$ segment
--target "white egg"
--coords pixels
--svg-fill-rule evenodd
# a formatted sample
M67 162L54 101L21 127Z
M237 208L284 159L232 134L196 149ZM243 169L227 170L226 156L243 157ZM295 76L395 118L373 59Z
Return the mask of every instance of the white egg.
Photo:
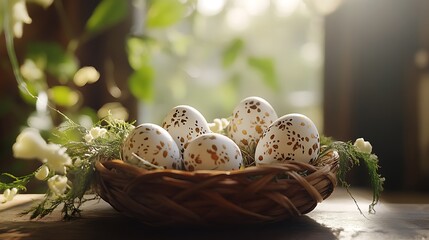
M138 126L133 129L126 138L122 147L122 159L126 162L139 166L143 166L143 163L132 155L134 153L141 158L155 165L164 167L170 169L182 169L182 160L181 155L176 143L166 130L156 124L146 123Z
M187 171L202 170L222 170L227 171L240 169L243 161L241 152L239 148L232 140L225 136L217 133L209 133L200 136L189 142L189 143L184 153L184 166Z
M249 97L242 100L235 108L233 112L232 118L229 125L228 124L227 134L237 145L244 148L248 146L252 143L257 144L263 133L265 129L269 126L278 118L276 113L272 106L265 100L259 97Z
M179 151L183 154L188 142L197 137L203 134L211 132L208 124L206 120L202 114L197 110L190 106L184 105L180 105L173 108L167 115L164 119L162 126L173 138L179 148Z
M303 162L307 163L317 158L320 150L320 142L318 130L313 122L307 117L305 115L293 113L284 116L278 119L265 131L256 148L255 155L256 164L264 163L283 162L290 160Z

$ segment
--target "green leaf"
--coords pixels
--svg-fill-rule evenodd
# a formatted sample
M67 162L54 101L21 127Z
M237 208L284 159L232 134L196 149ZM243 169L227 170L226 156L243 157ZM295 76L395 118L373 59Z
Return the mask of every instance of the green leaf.
M91 33L96 33L101 31L118 23L124 19L127 15L128 10L127 3L129 1L117 0L102 0L97 6L91 16L87 22L86 26L86 30Z
M183 17L185 10L185 6L177 0L153 0L148 10L147 17L147 27L152 28L161 28L170 26L178 22Z
M26 82L26 85L27 89L33 96L31 96L31 95L26 92L21 91L19 92L21 97L27 104L34 105L36 104L37 99L33 97L34 95L35 97L38 93L37 89L33 82Z
M266 85L274 90L278 90L278 82L275 70L274 62L271 58L267 58L249 57L248 60L248 64L262 75L264 81Z
M59 106L66 107L70 107L74 105L78 102L79 98L79 94L68 87L66 86L57 86L50 88L48 91L49 97L53 102Z
M130 64L130 65L134 70L138 70L139 69L143 66L148 64L150 59L150 40L136 37L132 37L127 39L127 50L128 60Z
M236 38L238 39L234 39L227 47L223 53L223 65L224 67L228 67L232 65L235 61L243 49L244 47L244 43L242 39Z
M154 71L152 67L145 65L147 66L143 66L132 74L130 77L128 82L131 93L137 98L141 100L146 102L150 102L153 100L154 96Z
M27 52L27 57L31 59L36 62L40 61L44 62L46 67L46 71L56 77L63 81L66 81L72 78L78 68L78 64L76 59L74 55L66 52L58 43L54 42L33 42L29 44Z

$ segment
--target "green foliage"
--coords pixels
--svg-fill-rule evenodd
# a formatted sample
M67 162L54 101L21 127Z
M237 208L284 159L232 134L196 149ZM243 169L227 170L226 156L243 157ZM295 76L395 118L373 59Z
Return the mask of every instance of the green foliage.
M50 99L57 105L63 107L70 107L76 104L79 98L79 96L77 92L66 86L57 86L50 88L48 92Z
M1 192L7 189L16 188L21 191L27 191L26 186L30 180L34 177L34 173L29 174L24 176L18 177L8 173L2 173L0 176L0 192Z
M88 133L88 130L73 122L68 122L59 127L55 137L62 142L66 143L62 145L67 148L67 154L72 158L81 158L83 157L90 160L119 158L120 148L129 131L134 127L132 123L128 123L121 120L112 119L108 117L95 124L95 127L105 128L107 130L106 137L101 137L89 142L84 141L83 136ZM80 138L77 140L73 140L77 137L73 134L71 139L69 132L80 133Z
M72 78L78 68L78 63L76 57L71 53L66 52L62 46L55 42L32 42L28 44L27 57L32 59L36 62L40 61L46 63L45 67L46 71L56 77L61 81L66 81Z
M26 92L20 91L20 95L21 97L27 104L34 105L36 104L37 99L30 95ZM38 92L34 83L32 82L27 82L26 85L27 90L33 95L36 96Z
M120 158L120 149L124 141L130 130L134 127L133 123L129 123L119 120L112 119L108 117L97 123L94 127L99 127L107 130L106 136L97 138L89 142L85 141L83 137L88 133L88 130L70 120L69 120L62 125L53 133L55 142L61 143L67 149L66 153L73 159L73 165L68 167L68 172L67 176L71 183L72 188L64 195L58 196L53 196L49 190L47 192L43 201L34 207L22 213L24 214L31 214L30 219L41 218L49 214L62 204L64 204L62 211L64 219L69 219L80 216L80 207L82 203L90 200L97 199L98 197L87 199L85 195L91 187L94 177L95 169L94 165L96 161L100 161Z
M147 27L152 28L162 28L170 26L178 22L183 17L185 10L185 6L177 0L152 0L149 7L147 14Z
M150 102L153 100L154 96L154 71L152 67L147 65L141 67L131 75L128 82L130 91L134 96L143 101Z
M263 81L273 90L278 90L278 82L275 67L274 62L272 58L250 57L249 56L248 61L249 66L259 72L262 76Z
M123 20L126 16L128 12L128 8L127 3L129 1L113 0L102 0L96 8L91 16L87 22L86 27L87 31L92 34L97 33L110 27L118 23Z
M379 168L378 161L378 157L374 154L367 153L359 151L354 145L350 142L335 141L330 138L325 137L321 136L321 145L326 146L325 150L320 154L322 155L330 149L335 149L339 154L339 169L337 175L339 181L342 186L349 190L350 185L346 182L346 177L348 173L354 166L358 166L361 162L366 166L370 180L371 186L373 193L373 197L372 202L369 206L369 213L375 213L374 207L378 202L382 191L385 178L381 176L378 172Z
M135 37L131 37L127 39L127 45L126 43L127 49L127 54L130 65L134 70L138 70L139 69L143 66L149 64L150 58L150 47L151 43L149 42L152 40L141 38Z
M226 48L223 53L223 66L226 67L230 67L235 61L239 55L242 51L244 47L244 42L242 39L238 38L234 39L233 39L229 45Z

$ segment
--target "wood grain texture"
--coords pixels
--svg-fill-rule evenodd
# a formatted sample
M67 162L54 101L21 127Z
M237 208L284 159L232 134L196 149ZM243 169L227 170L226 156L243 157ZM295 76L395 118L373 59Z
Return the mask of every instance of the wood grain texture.
M377 214L362 216L357 209L353 201L343 189L337 188L331 197L317 206L315 210L306 215L272 224L258 225L246 225L230 227L197 227L177 228L173 227L159 228L148 227L115 211L110 205L103 201L93 201L84 204L82 218L71 221L62 221L59 211L41 220L28 221L28 216L18 216L18 213L28 208L34 203L34 199L41 199L42 195L18 195L15 202L0 205L0 239L155 239L427 239L429 235L429 201L425 204L391 203L383 201L376 206ZM370 192L351 189L364 212L371 196ZM397 199L412 203L415 196L407 194L390 194L388 199L393 200ZM418 195L419 200L429 199L429 195Z

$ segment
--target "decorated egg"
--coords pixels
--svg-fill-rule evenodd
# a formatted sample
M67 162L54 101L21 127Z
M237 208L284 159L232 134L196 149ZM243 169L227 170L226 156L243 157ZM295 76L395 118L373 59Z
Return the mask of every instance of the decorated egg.
M164 119L162 126L173 138L177 145L182 155L188 142L197 137L203 134L211 132L209 126L206 120L202 114L197 110L190 106L184 105L180 105L173 108Z
M269 126L278 118L276 113L272 106L265 100L259 97L249 97L242 100L235 108L233 112L232 118L229 125L228 124L227 134L238 146L242 147L246 147L253 143L257 144L265 129Z
M143 162L137 158L133 156L133 153L152 164L170 169L182 169L182 160L180 152L176 143L166 130L156 124L146 123L134 128L129 134L123 143L121 152L122 154L122 159L126 162L139 166L144 166Z
M320 141L318 131L314 123L307 116L300 114L295 113L291 114L288 114L278 119L267 128L257 146L255 152L255 160L256 164L264 163L283 162L290 160L303 162L307 163L317 158L320 150Z
M227 171L240 169L243 161L241 152L238 146L230 139L222 134L214 133L209 133L200 136L190 141L184 153L184 166L187 171L202 170L222 170Z

